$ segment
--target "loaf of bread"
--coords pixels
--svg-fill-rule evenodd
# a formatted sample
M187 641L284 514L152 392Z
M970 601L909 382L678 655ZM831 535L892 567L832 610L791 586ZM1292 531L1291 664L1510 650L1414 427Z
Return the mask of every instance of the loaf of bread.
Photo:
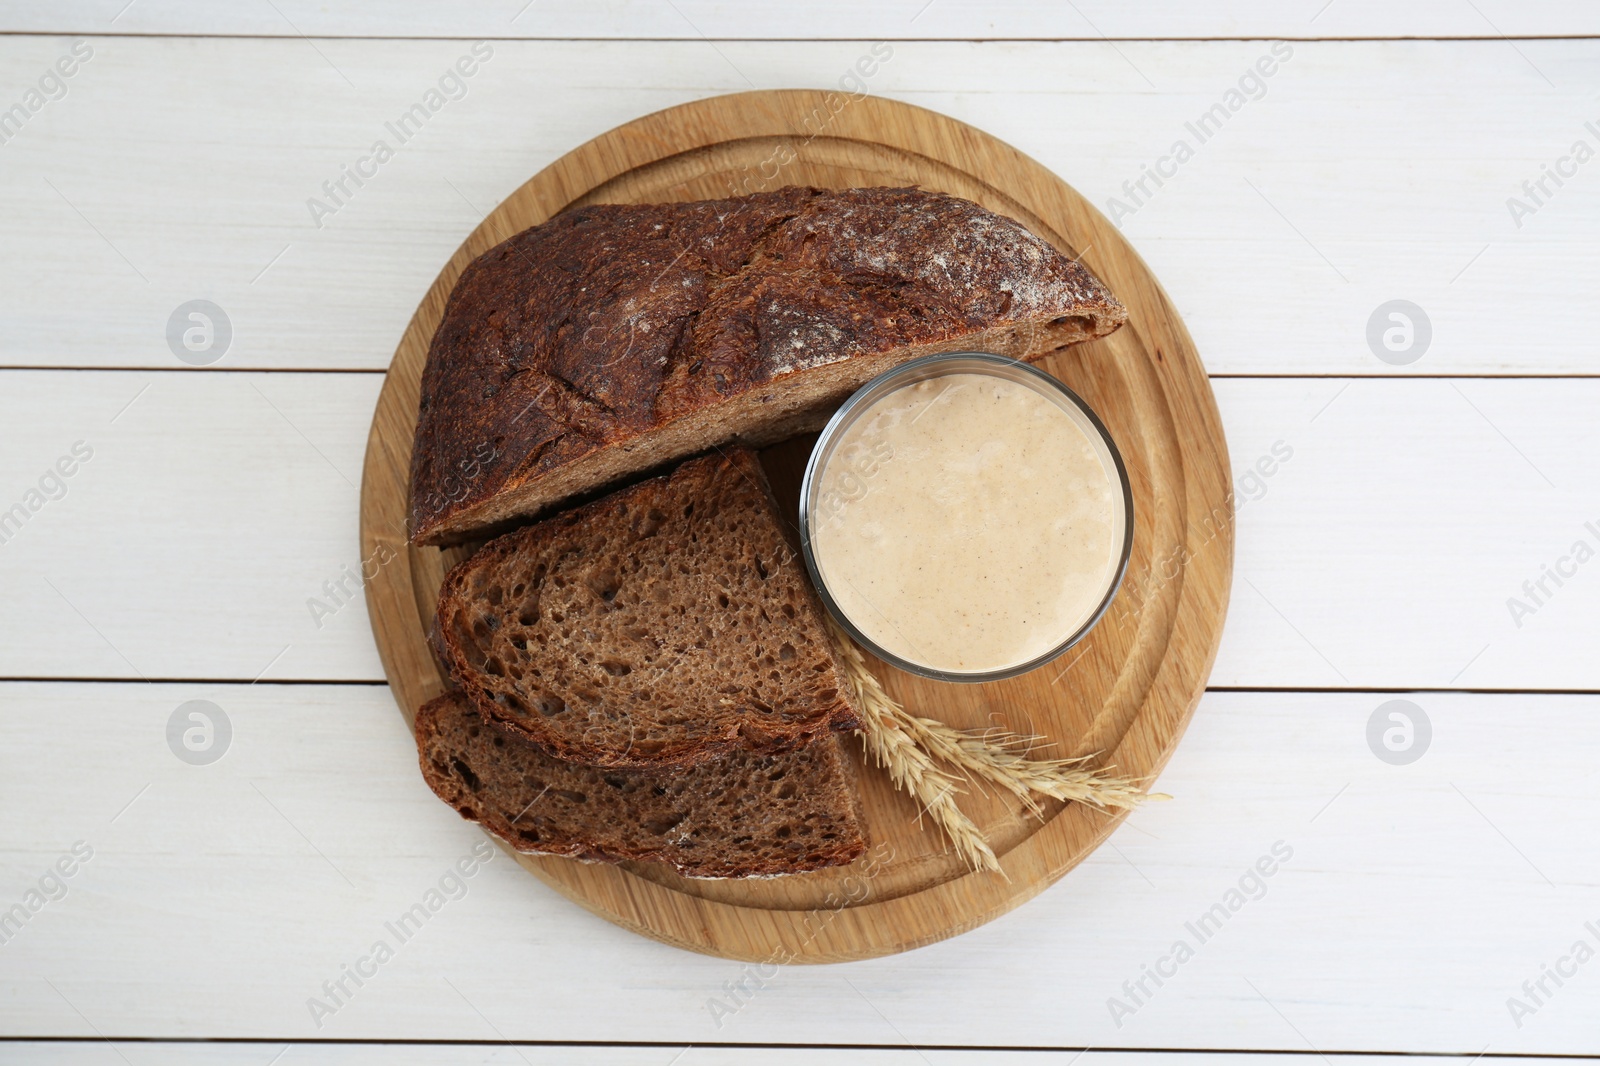
M492 718L562 760L611 767L687 766L736 750L765 754L801 747L836 729L859 727L854 698L822 618L823 609L801 563L789 545L759 462L750 450L734 447L493 540L450 572L441 587L433 639L438 654L456 683Z
M832 408L872 376L919 355L977 349L1030 360L1118 328L1127 313L1089 271L1016 223L964 199L907 188L820 189L791 187L734 199L655 205L608 204L573 208L498 245L468 265L451 294L427 356L411 467L410 532L418 544L445 544L483 533L664 464L735 440L760 446L820 425Z
M738 752L684 771L609 770L560 762L532 743L487 722L473 701L451 692L425 705L416 716L416 736L423 775L434 792L466 818L478 822L519 851L570 856L593 861L639 860L666 863L690 878L726 878L788 874L848 863L866 850L850 769L839 738L832 735L794 752L767 756Z

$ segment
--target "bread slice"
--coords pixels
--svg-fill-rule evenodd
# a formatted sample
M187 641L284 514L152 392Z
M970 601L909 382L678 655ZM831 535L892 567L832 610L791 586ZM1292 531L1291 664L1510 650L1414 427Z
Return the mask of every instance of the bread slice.
M723 878L788 874L848 863L866 850L850 768L837 735L795 751L765 756L740 752L681 771L622 771L577 765L552 759L536 746L487 722L475 704L459 693L449 693L426 704L417 714L416 736L423 775L434 792L466 818L478 822L519 851L570 856L593 861L635 860L666 863L688 877Z
M983 350L1030 360L1118 328L1127 312L1086 269L1016 223L965 199L908 188L820 189L791 187L740 198L675 204L582 206L511 238L468 264L449 299L426 360L411 468L410 531L418 544L454 543L683 457L735 440L759 446L820 426L832 409L869 378L916 356L955 350Z
M436 649L451 675L488 715L567 761L617 767L690 765L736 748L766 753L799 747L836 728L858 728L859 718L814 590L786 538L759 463L747 448L685 462L669 475L654 478L492 541L449 573L441 588L434 635Z

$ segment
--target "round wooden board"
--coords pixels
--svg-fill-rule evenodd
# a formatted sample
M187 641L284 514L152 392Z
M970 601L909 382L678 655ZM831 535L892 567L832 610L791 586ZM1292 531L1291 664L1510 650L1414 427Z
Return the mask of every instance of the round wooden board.
M905 104L820 90L746 92L699 101L640 118L588 142L541 171L490 214L449 261L416 312L397 350L378 403L365 462L361 506L362 558L377 571L365 588L375 636L395 697L407 718L445 686L425 641L441 578L467 551L411 548L404 537L409 463L427 347L458 275L472 259L512 235L576 204L708 199L799 184L833 187L918 185L968 198L1016 220L1088 266L1128 306L1129 322L1107 339L1066 350L1040 364L1085 397L1105 421L1123 453L1136 497L1136 533L1127 578L1114 606L1089 638L1055 663L1016 679L986 685L944 685L873 663L889 692L916 713L968 728L998 724L1055 741L1052 753L1098 756L1127 776L1155 775L1171 755L1205 684L1218 645L1231 579L1233 526L1225 443L1209 382L1187 330L1149 270L1110 223L1059 178L1011 147L958 121ZM849 867L766 881L695 881L643 863L609 866L518 854L518 862L568 897L626 928L684 948L750 961L833 962L885 955L930 943L985 923L1042 891L1091 852L1121 819L1078 804L1050 804L1040 820L1010 801L974 790L961 798L1000 856L1006 876L970 872L880 770L862 765L859 775L871 851ZM791 514L810 437L769 448L762 459Z

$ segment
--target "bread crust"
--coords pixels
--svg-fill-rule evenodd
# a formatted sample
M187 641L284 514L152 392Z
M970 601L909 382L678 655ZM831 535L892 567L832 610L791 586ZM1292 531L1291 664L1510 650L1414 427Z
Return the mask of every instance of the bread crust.
M1086 269L1016 223L964 199L908 188L822 189L789 187L733 199L653 205L609 204L574 208L505 241L469 264L455 286L429 349L412 458L409 527L417 544L453 543L682 457L736 440L760 445L818 425L829 409L875 373L915 356L972 346L1030 360L1119 327L1126 311Z

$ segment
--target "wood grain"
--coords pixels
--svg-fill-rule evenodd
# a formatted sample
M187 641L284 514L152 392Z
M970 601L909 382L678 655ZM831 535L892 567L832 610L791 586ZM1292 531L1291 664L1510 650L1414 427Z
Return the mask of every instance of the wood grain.
M701 199L793 183L835 186L918 184L972 199L1020 221L1097 272L1130 309L1129 324L1108 339L1070 350L1044 363L1099 411L1124 453L1135 494L1136 535L1129 571L1137 590L1064 662L1012 680L981 686L942 685L877 665L889 693L921 713L969 728L991 723L1051 738L1064 753L1097 754L1127 775L1155 775L1170 755L1200 693L1216 651L1231 577L1232 525L1226 452L1213 396L1193 344L1156 281L1116 231L1063 182L1010 147L952 119L889 101L792 90L715 98L657 113L613 130L560 159L519 189L472 233L425 297L397 351L374 417L362 490L362 557L392 552L410 564L384 567L366 589L374 631L391 685L407 719L444 684L424 642L438 583L456 554L406 545L403 518L419 382L427 347L454 281L472 257L566 207L588 203ZM1041 823L999 797L970 795L966 805L1001 857L1004 875L971 873L938 835L922 830L913 804L877 773L863 774L865 819L874 844L870 865L762 882L694 882L645 866L605 867L521 855L518 861L568 896L623 926L683 947L749 960L840 961L902 951L970 929L1027 900L1084 858L1120 820L1073 805L1052 808ZM778 484L791 485L805 449L781 445L766 454Z

